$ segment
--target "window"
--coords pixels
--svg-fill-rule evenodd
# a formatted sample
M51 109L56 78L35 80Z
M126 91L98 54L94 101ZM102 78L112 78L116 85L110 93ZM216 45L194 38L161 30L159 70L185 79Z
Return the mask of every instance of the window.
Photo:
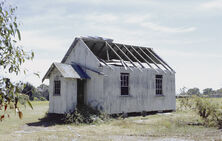
M121 73L120 77L121 83L121 95L129 95L129 73Z
M55 80L54 83L54 95L60 95L61 85L61 84L60 80Z
M162 86L163 76L161 75L156 75L156 95L162 95L163 94L163 90Z

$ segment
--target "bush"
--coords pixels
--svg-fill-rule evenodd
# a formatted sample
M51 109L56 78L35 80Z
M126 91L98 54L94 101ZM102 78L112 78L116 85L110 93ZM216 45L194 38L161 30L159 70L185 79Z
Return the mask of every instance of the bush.
M205 126L211 126L215 127L222 128L222 112L218 104L213 103L208 100L210 99L204 98L196 98L195 101L195 107L196 107L195 109L197 113L203 120L203 122Z
M195 105L194 102L197 96L190 96L188 97L184 97L178 98L179 103L178 110L182 110L183 111L187 110L191 110L195 109Z
M44 97L40 97L39 100L42 101L46 101L48 100Z
M35 97L34 96L33 101L40 101L39 98Z
M97 123L105 121L109 119L110 117L106 114L99 111L95 110L88 106L84 105L85 106L79 106L72 112L67 113L65 114L63 119L65 123L71 123L80 124L84 123L88 124L93 123Z
M200 117L203 123L202 124L206 126L208 126L222 128L222 111L221 107L217 104L211 102L209 98L203 98L196 96L191 96L193 97L188 97L178 98L179 103L179 107L178 110L192 110L196 112Z

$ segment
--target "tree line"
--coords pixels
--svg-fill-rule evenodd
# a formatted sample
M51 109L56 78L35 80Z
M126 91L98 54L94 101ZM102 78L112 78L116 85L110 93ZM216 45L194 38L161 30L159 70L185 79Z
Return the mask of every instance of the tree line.
M27 96L28 96L29 100L34 101L44 101L49 100L49 89L48 85L42 84L40 86L36 87L32 85L33 84L26 82L28 83L26 83L22 85L21 86L19 90L19 93L23 94Z
M217 89L215 90L211 88L206 88L202 90L204 91L200 92L200 89L196 87L188 89L185 87L184 87L180 89L179 95L197 95L202 96L217 97L222 97L222 88Z

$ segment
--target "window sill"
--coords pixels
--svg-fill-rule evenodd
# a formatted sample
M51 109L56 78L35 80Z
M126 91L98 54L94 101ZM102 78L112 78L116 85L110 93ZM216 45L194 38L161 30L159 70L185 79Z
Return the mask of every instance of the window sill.
M162 94L157 94L154 96L159 97L164 97L166 95Z
M121 95L118 97L133 97L130 95Z
M53 96L62 96L58 94L57 94L53 94Z

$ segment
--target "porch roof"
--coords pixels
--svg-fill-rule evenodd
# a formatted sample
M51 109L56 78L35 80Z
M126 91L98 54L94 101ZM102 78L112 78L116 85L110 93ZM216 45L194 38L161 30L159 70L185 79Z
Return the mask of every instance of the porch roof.
M42 81L43 82L44 80L49 78L51 73L55 67L56 67L61 74L64 78L69 78L84 79L90 79L89 75L84 71L80 65L76 64L71 65L62 63L56 63L54 62L49 69L43 78Z

